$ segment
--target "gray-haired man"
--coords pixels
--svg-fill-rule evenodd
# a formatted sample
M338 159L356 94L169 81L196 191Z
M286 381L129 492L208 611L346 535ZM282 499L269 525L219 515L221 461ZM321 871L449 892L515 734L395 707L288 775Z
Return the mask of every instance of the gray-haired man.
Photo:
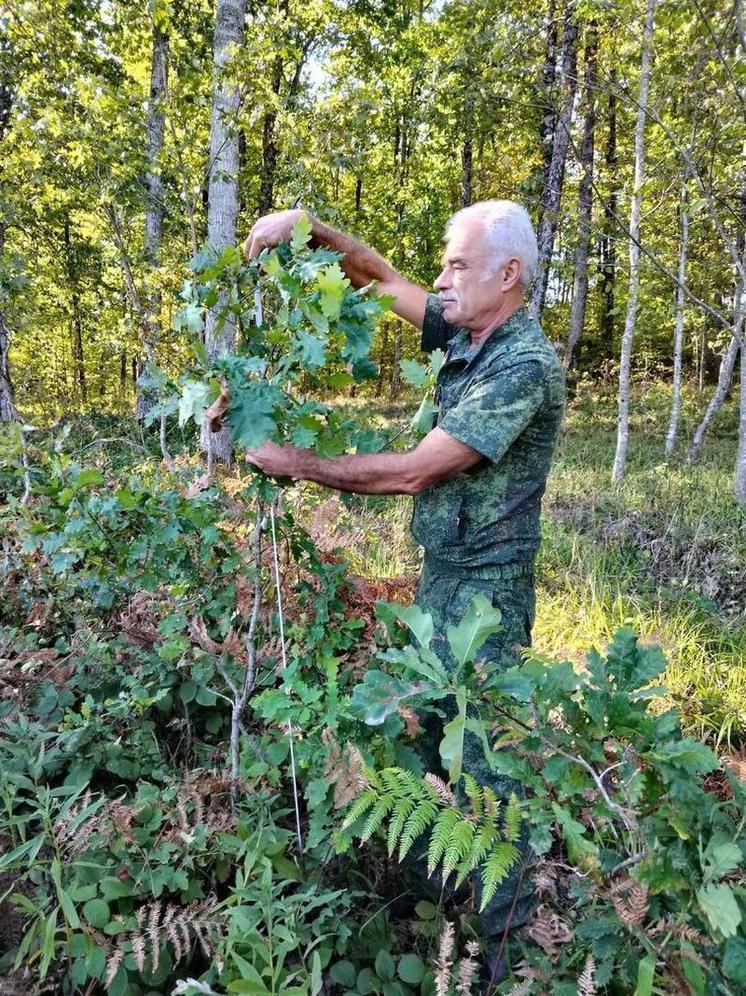
M540 542L540 504L564 407L564 375L554 349L525 308L524 295L532 279L537 260L536 239L526 210L511 201L484 201L456 213L448 224L441 271L434 284L436 296L406 280L373 250L312 218L313 240L344 254L342 266L356 288L377 280L379 292L393 296L393 311L422 330L422 350L447 349L437 384L438 413L435 425L416 448L401 454L353 455L327 460L308 451L267 443L248 457L268 474L311 480L339 490L364 493L406 493L414 496L412 535L426 550L416 598L422 609L433 613L438 651L448 664L447 628L459 622L477 592L487 596L502 612L502 629L483 648L480 655L508 666L516 661L518 648L529 645L535 605L533 561ZM504 928L524 922L531 905L521 869L516 868L490 904L482 921L489 952L496 952ZM288 239L300 212L290 210L259 219L245 244L248 257ZM465 745L464 768L483 784L490 784L503 796L516 786L495 779L474 736Z

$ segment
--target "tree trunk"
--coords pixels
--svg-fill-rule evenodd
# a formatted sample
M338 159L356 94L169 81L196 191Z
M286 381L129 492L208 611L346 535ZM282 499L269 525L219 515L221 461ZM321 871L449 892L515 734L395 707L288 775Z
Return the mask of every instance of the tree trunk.
M737 272L734 291L732 336L721 361L717 385L702 420L695 431L687 456L687 463L692 463L699 455L706 431L728 395L739 350L743 351L743 337L746 302L746 280ZM739 428L739 450L736 473L736 480L738 485L742 451L744 447L743 431L743 377L744 369L742 356L741 367L741 404ZM740 247L740 258L746 265L746 242ZM742 202L742 218L746 211L746 197ZM745 269L742 264L741 273Z
M65 251L65 268L67 273L70 290L72 313L72 346L74 377L74 383L77 383L82 405L87 402L87 387L86 382L82 316L78 283L70 230L69 216L65 216L63 235Z
M665 443L665 455L670 458L674 451L677 440L681 406L682 361L685 302L684 286L686 279L687 258L689 234L689 221L686 182L682 188L680 214L680 244L679 251L678 284L676 290L676 313L674 335L672 401L670 420Z
M580 162L582 173L578 193L579 209L579 234L576 254L573 293L567 349L565 357L565 365L568 370L571 366L575 348L582 335L585 317L588 288L588 267L593 195L593 167L595 120L596 63L598 44L597 24L590 22L586 41L584 91L585 112Z
M0 424L18 420L9 362L11 331L0 299ZM7 38L1 38L0 43L0 149L9 127L13 103L13 94L11 72L10 44ZM0 258L4 251L5 229L5 218L3 202L3 160L0 154Z
M472 205L473 197L473 149L472 126L474 99L472 94L468 94L465 104L465 131L461 154L462 166L462 185L460 203L462 208Z
M559 214L574 101L577 84L577 25L573 19L571 5L567 3L564 14L564 31L562 49L562 76L564 96L561 110L553 134L551 161L541 200L541 221L538 232L538 265L532 295L531 308L533 315L539 320L543 310L555 237L559 219Z
M540 132L540 141L543 165L542 172L542 192L547 187L552 157L553 141L556 125L555 92L558 30L557 32L556 0L549 0L546 29L546 44L541 86L544 102ZM540 201L540 212L537 228L541 225L543 214L543 202Z
M400 365L402 354L402 325L397 321L395 334L389 395L389 400L396 400L401 392L401 372Z
M164 213L163 188L159 158L163 147L165 126L165 101L168 77L168 37L154 21L150 89L147 118L148 168L145 179L146 199L144 246L144 258L150 277L157 266L162 239ZM154 349L160 330L159 314L160 308L160 293L152 286L145 293L140 321L142 333L143 350L150 363L155 361ZM156 396L151 389L138 386L136 405L136 417L141 421L156 402Z
M604 207L604 216L600 247L600 290L602 298L601 333L608 357L614 355L616 248L615 234L617 229L616 217L618 208L617 148L617 98L616 94L617 74L616 67L609 69L608 118L608 135L605 153L605 162L609 185L608 197Z
M13 387L10 372L8 359L10 342L10 331L4 313L0 309L0 423L6 423L18 420L18 412L15 404Z
M215 76L212 107L210 141L210 165L208 187L208 242L218 253L229 246L235 245L238 208L239 137L236 120L241 98L238 87L228 78L227 67L232 55L242 42L244 32L245 0L217 0L214 40L214 60ZM221 296L206 317L205 344L209 357L214 358L224 352L232 350L235 344L236 329L234 321L229 317L219 326L218 319L225 306L225 295ZM229 461L232 454L231 434L227 427L216 433L210 433L205 425L202 434L202 448L221 461Z
M656 0L648 0L642 47L641 69L635 137L635 159L634 182L631 207L629 252L630 262L629 288L626 318L622 342L619 377L617 443L612 478L615 484L624 476L629 439L629 408L631 377L631 363L639 290L639 268L640 254L639 241L645 159L645 148L644 141L650 76Z
M739 439L735 473L734 494L738 504L746 508L746 340L740 345L740 378Z

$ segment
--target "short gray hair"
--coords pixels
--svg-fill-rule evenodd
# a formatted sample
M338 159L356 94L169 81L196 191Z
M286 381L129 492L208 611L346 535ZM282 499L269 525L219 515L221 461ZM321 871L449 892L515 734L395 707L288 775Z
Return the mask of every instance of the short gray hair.
M525 291L531 283L537 269L538 251L536 236L529 215L525 208L513 201L492 199L475 203L456 212L448 221L446 227L446 238L450 237L454 229L464 223L472 220L481 222L493 254L493 272L509 259L515 257L521 262L521 285Z

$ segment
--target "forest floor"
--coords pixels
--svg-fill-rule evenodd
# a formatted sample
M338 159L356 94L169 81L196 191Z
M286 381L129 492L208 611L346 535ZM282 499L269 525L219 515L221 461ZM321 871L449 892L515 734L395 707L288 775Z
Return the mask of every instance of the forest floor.
M686 449L704 405L696 391L685 393L680 446L671 462L664 460L664 443L670 407L670 389L654 384L637 391L633 406L632 439L626 476L619 488L610 484L616 437L616 397L609 391L583 384L571 402L544 503L544 541L538 564L538 604L534 635L535 648L554 657L580 661L589 646L604 647L620 624L631 626L644 641L661 644L670 662L665 683L692 733L720 744L737 747L746 732L746 517L732 497L737 415L733 405L723 408L704 445L700 459L692 467L685 464ZM419 558L408 532L411 507L409 498L355 497L346 501L337 535L355 573L376 578L412 575L419 569ZM412 401L372 406L370 398L347 402L347 409L383 429L399 432L412 411Z

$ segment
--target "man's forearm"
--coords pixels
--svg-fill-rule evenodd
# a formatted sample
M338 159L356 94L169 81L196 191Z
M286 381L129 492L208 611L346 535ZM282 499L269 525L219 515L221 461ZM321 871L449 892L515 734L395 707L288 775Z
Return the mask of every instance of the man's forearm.
M315 482L340 491L369 494L417 494L424 486L416 473L410 454L371 454L351 455L330 459L322 458L310 451L298 450L297 470L293 473L294 477Z
M398 278L399 274L387 261L372 249L359 241L323 223L314 217L309 215L312 225L312 240L314 244L325 246L344 255L341 266L355 288L360 288L375 280L380 283L385 283Z

